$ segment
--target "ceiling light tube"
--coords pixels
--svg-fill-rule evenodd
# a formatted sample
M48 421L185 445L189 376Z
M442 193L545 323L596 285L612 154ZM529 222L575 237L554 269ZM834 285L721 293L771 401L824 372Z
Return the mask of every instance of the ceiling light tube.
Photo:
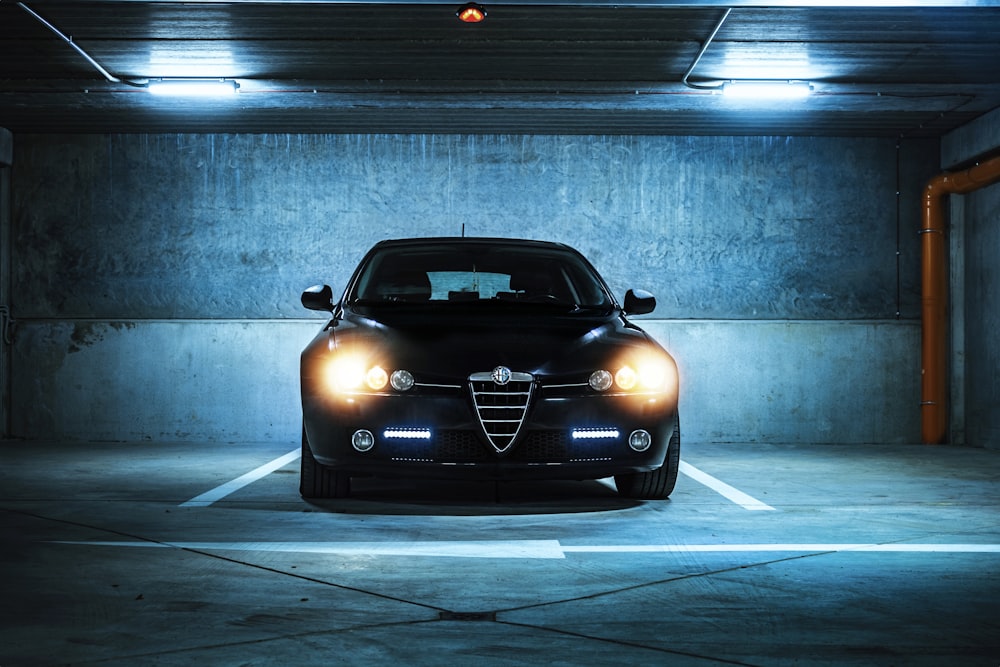
M234 95L238 92L239 85L235 80L227 79L150 79L147 88L151 94L166 96L209 97L218 97Z
M722 90L723 95L734 97L760 99L789 99L807 97L812 93L813 89L810 83L803 81L765 80L734 80L723 83Z

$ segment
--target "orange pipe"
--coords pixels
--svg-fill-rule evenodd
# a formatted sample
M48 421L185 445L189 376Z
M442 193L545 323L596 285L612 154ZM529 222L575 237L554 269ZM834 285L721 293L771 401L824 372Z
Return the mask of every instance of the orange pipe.
M937 444L946 442L948 425L947 366L948 353L947 310L948 281L946 267L944 196L951 194L967 194L1000 180L1000 155L961 172L940 174L931 179L925 188L923 227L920 231L922 238L922 371L921 416L922 439L924 443Z

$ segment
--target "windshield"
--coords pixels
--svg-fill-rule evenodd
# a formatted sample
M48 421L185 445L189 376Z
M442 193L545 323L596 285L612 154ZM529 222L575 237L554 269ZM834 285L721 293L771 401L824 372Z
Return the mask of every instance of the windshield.
M377 250L362 269L348 298L349 302L370 305L395 302L416 303L473 303L496 302L546 304L578 308L609 308L612 300L592 267L578 254L567 249L465 242L387 247Z

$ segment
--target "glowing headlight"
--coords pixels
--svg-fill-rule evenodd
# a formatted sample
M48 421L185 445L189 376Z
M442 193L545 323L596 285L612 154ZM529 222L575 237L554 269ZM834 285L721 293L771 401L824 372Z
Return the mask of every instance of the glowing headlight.
M669 391L676 381L676 374L672 372L672 367L669 361L655 355L645 355L631 359L629 363L614 367L618 369L613 371L603 370L594 371L590 376L588 382L590 387L596 391L604 392L612 388L622 392L654 392Z
M370 388L377 391L382 389L385 387L389 380L388 374L381 367L375 366L368 370L365 377L366 383Z
M637 374L635 370L628 366L624 366L615 373L615 382L618 387L624 390L631 390L636 386L637 380Z
M366 377L365 365L361 359L350 356L341 356L331 362L327 371L327 379L329 384L334 390L343 391L351 391L360 388Z
M653 390L663 388L665 384L667 375L667 370L664 364L652 361L647 361L642 364L639 369L639 383L644 389Z
M338 354L330 360L326 369L326 384L331 391L348 393L362 391L383 391L390 382L390 374L380 366L371 364L366 355L347 352Z

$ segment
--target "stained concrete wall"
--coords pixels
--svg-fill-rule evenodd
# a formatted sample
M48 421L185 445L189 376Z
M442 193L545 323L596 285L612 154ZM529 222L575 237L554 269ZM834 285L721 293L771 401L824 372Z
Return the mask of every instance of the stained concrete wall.
M1000 335L1000 265L1000 185L994 185L968 197L965 206L966 273L965 288L965 342L964 359L967 360L965 378L965 409L966 443L975 446L1000 449Z
M950 197L950 223L952 292L950 302L952 306L952 416L953 438L974 446L1000 449L1000 336L1000 267L1000 184L993 184L968 195ZM946 171L965 168L977 158L995 153L1000 147L1000 110L996 110L946 136L942 142L942 166Z
M297 304L301 288L320 281L340 287L364 250L381 237L461 234L543 238L569 242L592 258L619 296L629 287L647 288L659 296L658 310L641 323L676 352L684 374L685 437L703 441L906 442L919 440L918 252L919 190L938 165L936 142L822 138L259 135L15 136L13 183L12 307L18 322L14 343L12 432L16 436L113 439L294 440L298 437L297 353L321 323Z
M10 366L11 346L9 342L9 299L10 239L10 216L11 208L10 185L11 178L10 174L13 157L13 135L4 128L0 128L0 432L9 433L10 375Z

